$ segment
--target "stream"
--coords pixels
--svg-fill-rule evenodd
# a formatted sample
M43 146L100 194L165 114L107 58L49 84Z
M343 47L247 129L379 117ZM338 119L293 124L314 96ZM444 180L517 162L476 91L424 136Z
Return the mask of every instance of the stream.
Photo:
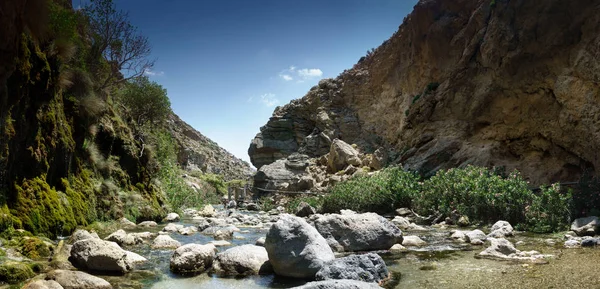
M545 254L554 255L544 264L535 264L519 262L503 261L476 258L477 253L481 252L485 247L459 243L449 239L451 228L443 229L427 227L428 231L405 231L403 235L416 235L428 243L424 247L408 247L407 251L400 253L391 253L387 251L377 251L384 259L393 278L386 284L385 288L584 288L600 288L600 250L584 248L576 249L564 249L562 235L540 235L516 232L516 236L508 239L520 250L535 250ZM222 278L205 273L190 277L183 277L170 272L168 263L174 250L155 250L146 243L140 245L124 247L145 257L149 260L124 276L100 276L108 281L116 288L188 289L197 288L286 288L303 285L306 281L269 275L240 278ZM257 239L266 235L267 229L261 226L250 226L236 225L241 231L235 233L230 246L217 247L220 252L234 246L255 243ZM170 236L183 244L193 243L206 244L214 239L210 236L197 233L191 235L183 235L171 232ZM160 223L159 227L127 230L128 232L159 231L166 225ZM185 217L178 223L189 227L195 224L193 220ZM239 212L250 215L257 214L252 212ZM549 243L548 239L554 240L555 244Z

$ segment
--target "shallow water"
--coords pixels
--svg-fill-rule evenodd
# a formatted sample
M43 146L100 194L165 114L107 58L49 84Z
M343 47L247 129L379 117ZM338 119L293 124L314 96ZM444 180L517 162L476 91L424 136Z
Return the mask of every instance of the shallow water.
M432 229L424 232L405 232L405 235L417 235L427 242L427 246L419 248L410 248L407 252L392 254L386 251L377 252L384 258L393 277L386 288L600 288L600 249L561 249L562 241L557 239L557 246L547 246L543 240L552 236L544 235L520 234L510 239L513 243L524 241L517 248L521 250L537 250L544 254L551 254L556 256L543 265L479 259L475 257L484 247L456 243L448 239L449 230ZM196 288L287 288L304 284L306 281L278 277L273 275L241 278L222 278L204 273L193 277L182 277L169 272L169 260L173 250L151 250L149 244L142 244L125 248L146 257L149 261L125 276L102 276L117 288L189 289ZM257 239L266 235L266 229L262 228L238 226L242 232L235 232L231 246L218 247L219 252L241 244L254 244ZM188 236L173 233L169 235L183 244L192 243L206 244L214 238L198 233ZM179 223L186 226L195 225L190 219L184 219ZM134 231L145 231L158 232L164 225L155 228Z

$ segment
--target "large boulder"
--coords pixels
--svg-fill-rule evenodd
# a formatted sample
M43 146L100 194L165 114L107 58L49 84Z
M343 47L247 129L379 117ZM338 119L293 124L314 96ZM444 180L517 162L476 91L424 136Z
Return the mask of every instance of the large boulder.
M383 259L378 255L374 253L369 253L362 255L353 255L336 259L325 264L315 275L316 280L343 279L348 279L378 283L388 278L389 274L387 267Z
M323 237L327 239L328 244L336 251L363 251L386 250L394 245L403 241L402 232L398 227L388 220L378 214L372 213L356 214L358 213L345 213L343 214L338 214L322 215L314 220L314 225L317 230Z
M48 273L45 280L52 280L58 283L65 289L113 289L112 285L104 279L97 277L81 271L55 270Z
M487 237L483 231L476 229L476 230L464 232L465 241L472 244L473 245L483 245L484 243L487 239Z
M304 278L312 279L318 271L325 263L335 259L333 252L325 240L314 227L310 226L304 219L287 214L283 214L276 223L272 225L267 234L264 246L267 252L270 261L276 274L287 277Z
M137 225L128 219L124 217L122 217L117 221L120 226L120 227L125 228L135 228L136 226Z
M170 260L170 268L172 272L177 273L189 274L190 273L200 273L211 267L217 252L216 247L212 244L203 245L197 244L188 244L181 246L175 250Z
M331 172L337 172L345 169L348 165L352 165L359 168L362 164L361 160L359 156L359 152L350 145L343 141L338 139L334 139L331 145L330 150L328 157L328 167Z
M117 245L116 243L94 238L89 239L81 240L74 243L71 249L71 253L69 260L74 266L80 269L85 270L112 273L125 273L131 271L134 265L127 259L127 252Z
M223 276L241 276L263 274L269 274L273 272L269 259L267 251L264 247L247 244L240 246L234 247L218 254L217 255L212 268L215 274Z
M589 217L581 218L574 220L571 226L571 231L575 232L579 236L592 236L596 234L599 230L600 224L598 217L594 216Z
M157 249L175 249L181 246L181 243L167 235L159 235L154 239L152 244L152 248Z
M362 281L354 280L326 280L322 281L318 281L310 282L304 285L291 288L294 289L378 289L382 288L375 283L371 283Z

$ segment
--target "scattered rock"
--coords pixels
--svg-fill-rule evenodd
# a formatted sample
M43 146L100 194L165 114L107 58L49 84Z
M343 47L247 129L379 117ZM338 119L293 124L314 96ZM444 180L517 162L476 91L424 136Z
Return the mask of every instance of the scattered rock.
M231 243L227 241L223 240L212 240L214 241L209 241L209 243L214 245L216 247L220 247L227 246L231 245Z
M196 244L188 244L181 246L175 250L170 260L170 270L175 273L183 273L187 274L192 273L200 273L211 267L217 252L215 245L211 244L204 245Z
M164 219L165 222L176 222L180 220L180 216L176 213L169 213Z
M374 213L355 214L357 213L344 212L343 214L338 214L322 215L314 220L314 225L317 230L327 241L332 248L337 251L361 251L386 250L395 244L402 243L402 232L398 227L388 220L381 216Z
M590 239L585 239L581 241L581 247L593 247L597 246L600 242L600 239L596 238L588 238Z
M470 221L468 217L469 216L462 216L458 219L457 224L460 227L466 227L470 225Z
M54 281L58 283L65 289L113 289L112 285L104 279L97 277L81 271L55 270L48 273L45 280L50 280Z
M331 145L330 150L328 157L328 167L330 171L334 173L345 169L348 165L352 165L356 167L363 166L357 150L350 145L343 141L339 139L334 139Z
M410 209L406 208L400 208L395 211L398 216L403 216L403 217L412 215L412 211Z
M513 228L510 223L509 223L505 221L498 221L492 226L491 231L491 233L487 235L489 236L487 237L494 238L504 238L509 236L513 236Z
M581 241L576 239L572 239L565 241L564 246L566 248L572 249L575 248L579 248L581 245Z
M538 262L543 261L545 257L549 257L546 255L542 255L536 251L529 251L527 252L518 250L507 240L503 238L490 238L491 245L479 254L478 256L491 259L510 260L523 261Z
M378 289L383 288L374 283L370 283L362 281L354 280L326 280L322 281L316 281L310 282L304 285L291 288L294 289Z
M467 238L465 234L465 232L457 230L456 230L454 231L453 231L450 237L452 239L456 241L462 242L466 242Z
M121 246L126 245L133 245L143 243L143 239L139 237L136 236L138 235L127 234L124 230L120 229L106 237L105 240L114 242Z
M53 280L39 280L32 282L28 283L21 288L22 289L64 289L60 284Z
M396 216L392 221L396 226L402 230L407 230L410 226L410 221L406 218L400 216Z
M427 245L427 243L417 236L404 236L403 238L402 245L405 246L418 246L418 247Z
M217 240L229 240L233 239L233 234L234 234L233 230L229 229L226 227L216 231L213 236L214 239Z
M145 221L140 223L136 226L145 227L155 227L159 225L156 222L152 221Z
M309 204L305 202L300 202L300 204L299 204L296 212L295 215L299 217L308 217L308 216L316 214L316 209Z
M151 239L156 237L157 235L157 233L145 232L139 232L137 233L128 233L135 238L146 239Z
M381 282L389 277L389 273L386 265L383 259L378 255L374 253L367 253L369 254L357 255L353 255L336 259L326 263L315 275L315 280L343 279L347 279L378 283Z
M234 247L218 254L213 264L213 272L222 276L241 276L261 274L268 274L273 272L266 249L264 247L249 244L245 245Z
M183 235L191 235L197 232L199 230L195 227L190 226L188 227L182 228L178 230L179 233Z
M248 203L246 206L246 210L251 211L260 211L260 206L255 203Z
M213 217L216 215L216 211L212 205L208 204L207 204L197 213L199 216L206 217Z
M161 230L164 232L178 232L179 230L184 228L184 226L180 224L169 223Z
M280 218L270 229L266 236L265 247L270 261L276 274L281 276L312 279L323 264L334 259L334 255L326 240L322 237L316 229L308 224L304 219L290 215L284 214Z
M152 248L157 249L175 249L181 246L181 242L174 240L174 239L167 235L158 235L154 240L152 244Z
M97 238L97 235L95 236L88 231L86 230L80 229L78 229L73 232L69 239L69 243L72 244L78 241L93 238Z
M147 259L140 255L136 253L129 251L125 251L127 255L126 256L126 260L129 264L133 264L145 262L147 261Z
M480 230L477 229L472 231L464 232L465 236L465 242L470 243L474 245L481 245L487 240L487 236Z
M582 218L577 219L572 223L571 227L571 231L573 231L579 236L591 236L595 235L598 230L600 223L598 217L594 216Z
M257 239L255 245L259 246L263 246L264 247L265 242L266 238L264 237L259 237L261 238Z
M127 259L127 252L120 247L116 243L94 238L81 240L74 243L71 249L71 254L69 260L74 266L80 269L85 270L113 273L125 273L131 271L133 267L131 263Z
M123 228L135 228L136 226L136 224L127 219L128 218L123 217L118 220L119 225Z
M394 245L388 250L394 253L401 252L403 252L407 250L403 245L399 244L396 244Z

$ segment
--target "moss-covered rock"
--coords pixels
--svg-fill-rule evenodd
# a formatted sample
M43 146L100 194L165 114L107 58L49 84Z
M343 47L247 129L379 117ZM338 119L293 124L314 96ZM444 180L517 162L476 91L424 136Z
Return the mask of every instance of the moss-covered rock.
M38 259L48 257L51 255L51 250L52 248L48 246L45 242L35 237L29 238L23 238L20 243L20 252L25 256L32 259Z
M27 264L14 262L4 263L4 264L0 265L0 281L6 282L10 284L13 284L21 282L31 278L35 276L35 274L31 267Z

